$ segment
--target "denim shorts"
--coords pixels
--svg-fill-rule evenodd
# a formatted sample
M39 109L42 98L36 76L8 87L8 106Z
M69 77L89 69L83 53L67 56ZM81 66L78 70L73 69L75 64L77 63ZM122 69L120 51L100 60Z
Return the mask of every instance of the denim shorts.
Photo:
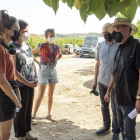
M38 76L38 83L42 85L51 84L59 83L58 82L57 72L55 67L52 67L48 65L41 65L41 69L39 69Z

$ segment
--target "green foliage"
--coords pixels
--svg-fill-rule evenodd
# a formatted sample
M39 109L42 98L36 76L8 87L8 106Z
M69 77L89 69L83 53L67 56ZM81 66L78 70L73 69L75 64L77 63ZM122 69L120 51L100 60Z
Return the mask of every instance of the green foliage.
M135 36L133 37L140 38L140 19L138 19L137 22L137 26L138 30L136 34L132 35Z
M138 6L140 6L140 0L62 0L63 3L67 3L67 4L71 9L74 5L80 13L80 15L81 17L84 22L86 22L88 16L94 14L95 14L98 19L100 20L104 18L107 13L110 17L117 16L115 15L119 12L126 17L131 21L132 21L134 17ZM43 0L45 4L53 8L54 12L56 13L58 9L59 3L60 0ZM54 2L53 3L53 4L50 3Z
M30 37L28 41L27 41L30 45L32 50L34 48L39 44L42 43L45 43L46 39L45 41L45 38L40 38ZM39 52L34 55L36 56L40 55L39 54Z
M62 46L64 44L73 44L73 46L78 45L79 46L83 44L84 40L84 39L68 38L63 38L65 39L61 38L56 38L55 40L55 44L60 45L58 46ZM62 49L63 49L63 48L62 47Z
M73 44L73 46L78 45L79 46L83 44L84 40L84 39L69 38L56 38L55 40L55 44L60 45L58 46L62 46L62 44ZM30 45L32 50L34 48L39 44L42 43L45 43L46 42L45 38L41 38L29 37L31 38L27 41ZM37 57L39 55L39 51L36 55Z
M117 18L124 18L126 17L121 14L119 12L117 15Z

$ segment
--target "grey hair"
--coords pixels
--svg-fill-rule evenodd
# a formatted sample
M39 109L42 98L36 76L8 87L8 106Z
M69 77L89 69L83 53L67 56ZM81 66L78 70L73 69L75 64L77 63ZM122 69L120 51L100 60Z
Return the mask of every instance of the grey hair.
M103 29L110 25L110 23L107 23L103 25L102 30L103 32Z

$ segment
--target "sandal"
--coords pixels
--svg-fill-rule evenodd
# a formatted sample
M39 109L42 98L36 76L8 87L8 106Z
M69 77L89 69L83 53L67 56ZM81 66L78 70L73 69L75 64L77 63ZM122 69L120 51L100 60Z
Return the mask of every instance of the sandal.
M53 122L55 122L55 120L53 115L48 115L47 118L47 120L49 120Z
M36 125L37 123L36 122L36 118L34 117L31 118L31 123L32 125Z

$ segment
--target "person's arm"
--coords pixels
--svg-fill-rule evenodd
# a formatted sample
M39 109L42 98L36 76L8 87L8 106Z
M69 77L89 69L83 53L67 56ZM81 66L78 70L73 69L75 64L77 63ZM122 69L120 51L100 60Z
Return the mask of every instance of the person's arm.
M34 57L34 62L36 62L40 67L40 64L38 60Z
M95 65L95 67L94 80L92 85L92 89L94 86L96 89L97 85L97 79L99 71L100 60L99 62L98 60Z
M60 51L57 57L57 61L62 58L62 54L61 51Z
M32 54L34 54L38 52L39 52L39 47L37 45L35 48L31 50L32 52Z
M28 86L34 88L32 87L36 87L36 81L32 81L30 82L25 79L16 69L16 55L12 56L14 60L15 71L16 79L22 83Z
M113 78L113 74L111 77L111 80L106 94L104 98L104 99L106 102L110 102L110 95L112 90L114 86Z
M38 79L36 67L34 63L34 69L35 77L35 81L38 81Z
M94 80L92 84L92 88L95 88L93 87L97 88L97 80L99 71L100 59L99 55L100 47L102 46L99 45L97 49L97 54L95 60L96 60L95 69L94 76Z
M136 102L136 109L137 113L139 113L140 115L140 100L137 99ZM140 95L140 68L139 70L139 77L138 88L137 95Z
M13 100L15 104L19 109L20 110L22 106L19 101L14 92L11 86L7 80L6 79L5 73L0 73L0 86L1 88L7 96Z

